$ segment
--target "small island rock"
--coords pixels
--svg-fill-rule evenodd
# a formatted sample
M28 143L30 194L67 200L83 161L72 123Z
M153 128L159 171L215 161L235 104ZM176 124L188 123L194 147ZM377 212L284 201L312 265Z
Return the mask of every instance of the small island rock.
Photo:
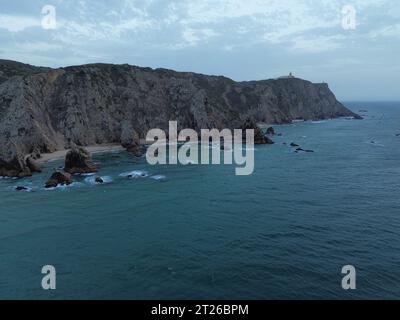
M72 174L76 174L93 173L98 171L95 165L92 161L90 153L85 149L81 147L73 147L66 155L64 171L68 173Z
M72 183L72 179L71 174L58 170L56 170L49 179L46 183L45 188L51 188L56 187L59 185L69 185Z

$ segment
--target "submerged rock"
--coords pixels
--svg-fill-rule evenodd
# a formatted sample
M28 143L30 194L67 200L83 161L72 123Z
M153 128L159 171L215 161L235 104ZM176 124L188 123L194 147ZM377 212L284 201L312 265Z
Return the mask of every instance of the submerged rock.
M313 150L309 150L300 148L297 148L295 152L298 153L299 152L314 153L314 151Z
M81 147L74 147L66 154L65 164L64 168L65 172L72 174L76 174L93 173L98 171L95 165L92 161L90 153L85 149Z
M96 177L95 180L95 182L100 184L104 183L104 180L100 177Z
M290 145L292 147L299 147L299 145L295 143L292 142Z
M16 191L28 191L29 189L29 188L22 186L17 186L13 189Z
M45 186L45 188L51 188L56 187L59 185L70 185L72 182L72 177L69 173L58 170L56 171L55 171L46 183Z

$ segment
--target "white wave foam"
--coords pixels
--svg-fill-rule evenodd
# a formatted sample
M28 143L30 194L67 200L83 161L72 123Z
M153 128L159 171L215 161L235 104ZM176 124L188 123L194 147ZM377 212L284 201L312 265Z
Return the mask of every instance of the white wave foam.
M378 147L384 147L386 146L375 141L367 141L369 142L365 142L365 143Z
M86 180L83 180L87 183L94 185L103 184L101 183L96 182L96 177L94 176L90 176L84 179ZM112 177L108 176L100 176L100 177L103 181L104 184L107 184L112 182L113 181Z
M83 184L79 182L74 182L69 185L59 185L55 187L49 188L44 188L44 190L48 191L59 190L63 191L68 189L76 187L80 187L84 185Z
M164 175L156 175L149 177L154 180L161 181L163 181L167 179L168 178Z
M144 178L149 176L148 172L139 170L134 170L134 171L122 173L118 176L122 177L133 178L131 179L140 178Z
M82 173L84 174L80 174L78 175L89 177L93 176L97 173Z
M17 192L31 192L34 190L30 187L24 186L14 186L12 189ZM20 187L25 188L22 190L16 190Z

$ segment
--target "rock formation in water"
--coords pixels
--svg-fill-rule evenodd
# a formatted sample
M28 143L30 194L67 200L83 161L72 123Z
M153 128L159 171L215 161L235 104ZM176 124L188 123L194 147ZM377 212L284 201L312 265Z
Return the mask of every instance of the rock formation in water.
M104 180L100 177L96 177L95 180L95 182L99 184L103 184L104 182Z
M274 144L274 142L258 127L256 123L249 118L245 120L245 121L240 128L243 130L243 141L246 141L246 130L254 130L254 144Z
M72 179L71 174L58 170L56 171L55 171L46 183L45 186L45 188L52 188L56 187L60 185L69 185L72 183Z
M266 134L271 135L275 135L276 133L275 134L275 129L272 127L268 127L270 128L267 128Z
M93 173L98 171L95 165L92 161L90 153L86 149L79 147L74 146L66 155L65 162L64 171L70 174L78 174Z
M160 69L143 68L127 65L94 64L56 69L38 68L14 62L0 60L0 175L15 176L31 175L24 156L33 152L44 153L69 148L74 144L84 146L107 143L121 143L130 148L129 139L136 134L143 139L149 129L158 128L168 131L168 121L177 120L179 128L192 128L198 130L205 128L240 128L247 119L251 119L254 123L262 122L273 123L288 123L295 119L315 120L345 116L359 117L339 103L326 84L316 84L296 78L243 82L236 82L223 76L211 76ZM134 139L131 145L136 153Z

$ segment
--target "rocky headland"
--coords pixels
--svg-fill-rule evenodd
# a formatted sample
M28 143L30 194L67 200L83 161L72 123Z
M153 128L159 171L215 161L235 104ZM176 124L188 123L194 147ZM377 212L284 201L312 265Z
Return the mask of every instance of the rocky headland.
M205 128L255 128L257 143L272 144L272 140L257 127L256 123L267 123L274 124L289 123L296 119L315 120L342 117L360 117L339 103L326 83L314 83L296 78L243 82L237 82L222 76L210 76L186 72L176 72L171 70L143 68L127 65L95 64L54 69L25 65L17 62L0 60L0 176L25 177L40 169L35 161L42 154L82 146L109 144L120 144L138 157L144 152L139 143L150 129L157 128L168 130L169 120L178 121L178 129L187 128L198 130ZM86 161L87 155L80 151L74 161ZM92 163L88 163L89 170L93 171ZM70 167L70 172L75 173L76 169Z

